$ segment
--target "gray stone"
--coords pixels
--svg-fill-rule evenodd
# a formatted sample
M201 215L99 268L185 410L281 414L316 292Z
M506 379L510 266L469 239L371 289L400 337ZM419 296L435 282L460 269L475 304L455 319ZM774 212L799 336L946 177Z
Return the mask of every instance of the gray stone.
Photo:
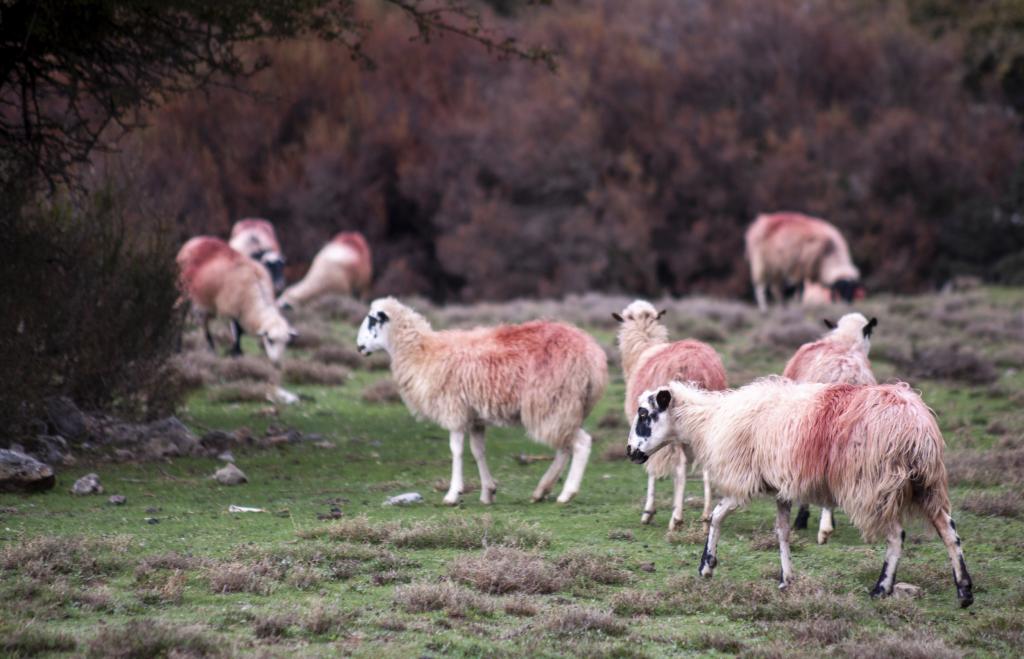
M47 490L54 487L56 480L53 470L50 466L24 453L0 448L0 492L26 492Z
M921 587L904 582L899 582L894 584L892 593L893 597L915 599L920 597L923 595L923 591Z
M72 487L71 494L83 496L103 493L103 488L100 482L98 475L94 473L89 473L76 481Z
M232 462L216 471L213 477L217 482L223 485L239 485L248 481L246 475L236 466Z
M69 447L67 441L59 435L51 435L41 434L28 441L25 448L25 452L48 464L57 465L63 464L69 452Z
M233 463L235 462L235 458L231 451L224 451L218 455L217 459L224 462Z
M118 505L118 506L126 504L126 497L123 495L112 495L107 501L112 505Z
M49 422L56 433L73 441L84 439L88 432L89 425L87 416L68 398L62 396L48 399L46 403L46 411Z

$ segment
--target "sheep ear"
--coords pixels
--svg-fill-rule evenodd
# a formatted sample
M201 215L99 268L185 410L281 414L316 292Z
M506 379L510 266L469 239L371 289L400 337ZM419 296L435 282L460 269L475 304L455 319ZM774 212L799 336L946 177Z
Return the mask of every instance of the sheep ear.
M664 411L667 409L671 401L671 393L667 389L659 390L656 396L656 402L658 406L659 410Z
M294 329L290 329L289 332L289 337L293 339L298 337L299 336L299 332L298 331Z
M618 313L614 312L613 311L611 315L617 322L621 323L625 321L624 320L622 316Z
M384 312L383 311L379 311L377 315L379 322L383 323L388 321L389 320L389 316Z
M657 317L658 319L662 318L667 312L667 311L668 310L664 309L657 313L656 319Z
M869 339L872 334L873 330L878 324L877 318L872 317L865 327L863 329L863 336Z
M822 320L824 321L823 322L826 327L831 330L836 329L836 324L830 320L826 318Z

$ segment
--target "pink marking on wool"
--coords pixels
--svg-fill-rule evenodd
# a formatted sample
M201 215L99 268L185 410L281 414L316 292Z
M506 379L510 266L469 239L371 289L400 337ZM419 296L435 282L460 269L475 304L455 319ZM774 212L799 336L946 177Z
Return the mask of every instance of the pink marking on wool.
M268 221L264 219L254 218L248 218L237 221L233 226L231 233L231 239L244 231L249 231L262 234L266 237L276 246L278 242L276 237L276 233L272 224Z
M683 340L668 344L662 349L644 360L637 369L630 382L629 402L633 415L636 411L636 395L642 392L668 383L674 380L685 382L693 382L705 389L711 391L723 390L727 388L726 375L720 359L713 348L701 342L692 340Z
M201 270L217 260L232 262L242 258L240 254L219 238L211 237L198 237L187 242L178 253L177 260L181 273L181 281L184 288L191 293Z
M796 472L803 483L820 482L828 472L834 456L844 451L851 434L851 423L857 415L847 415L846 413L864 388L846 384L835 384L827 387L817 397L816 403L807 420L806 430L797 441L794 459L796 463Z
M372 259L368 243L360 232L342 232L333 237L332 242L350 248L359 256L353 267L353 277L356 288L362 288L368 285L372 276Z

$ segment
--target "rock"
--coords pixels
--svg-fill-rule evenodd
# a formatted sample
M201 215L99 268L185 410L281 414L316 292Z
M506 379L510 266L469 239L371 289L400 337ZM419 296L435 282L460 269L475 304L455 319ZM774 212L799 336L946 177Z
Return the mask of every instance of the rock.
M920 597L923 595L923 591L921 587L904 582L899 582L894 584L892 593L893 597L915 599Z
M115 457L118 461L123 462L133 461L136 459L136 455L133 451L126 449L116 449L114 452Z
M59 435L53 435L41 434L28 441L27 445L24 449L24 452L48 464L55 465L63 464L69 452L69 447L67 441Z
M199 439L176 417L171 416L144 426L143 434L146 438L145 451L148 455L155 458L176 457L198 454L200 446Z
M230 463L216 471L213 477L217 482L223 485L236 485L248 482L248 480L245 474L233 463Z
M156 514L162 511L162 508L158 507L151 506L146 508L144 512L151 515Z
M423 498L421 494L417 492L410 492L390 497L384 501L383 505L387 506L402 505L406 505L423 502Z
M233 463L235 462L235 458L231 451L224 451L217 455L217 459L224 462Z
M157 518L153 517L147 517L149 518L145 518L146 523L152 525L158 524L161 521Z
M640 570L646 572L651 573L655 572L655 563L653 562L640 563L639 568Z
M48 490L54 487L56 480L53 470L50 466L24 453L0 448L0 492L27 492Z
M108 498L108 503L112 505L118 505L116 506L124 505L127 501L125 495L113 495Z
M70 490L72 494L82 496L86 495L99 494L103 494L103 488L100 482L98 475L94 473L89 473L76 481Z
M329 441L323 440L325 441L319 441L314 443L313 446L323 449L332 449L337 448L335 444Z
M56 434L74 441L84 439L89 429L88 417L67 397L54 397L46 400L46 412L49 423L54 430Z

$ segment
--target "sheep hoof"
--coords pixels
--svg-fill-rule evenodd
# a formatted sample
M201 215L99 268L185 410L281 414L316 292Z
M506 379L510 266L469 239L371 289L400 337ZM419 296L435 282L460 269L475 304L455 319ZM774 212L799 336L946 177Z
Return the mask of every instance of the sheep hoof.
M654 516L656 511L643 511L641 518L641 524L649 524Z
M546 498L547 492L535 491L530 498L533 503L541 503Z
M459 495L446 495L443 500L443 504L449 506L455 506L459 504Z
M669 522L668 529L670 532L675 531L680 528L681 528L683 524L683 520L678 518L672 517Z
M820 545L824 545L828 542L831 532L819 531L817 538L817 543Z
M562 493L556 498L557 503L564 504L569 503L574 497L576 493Z

